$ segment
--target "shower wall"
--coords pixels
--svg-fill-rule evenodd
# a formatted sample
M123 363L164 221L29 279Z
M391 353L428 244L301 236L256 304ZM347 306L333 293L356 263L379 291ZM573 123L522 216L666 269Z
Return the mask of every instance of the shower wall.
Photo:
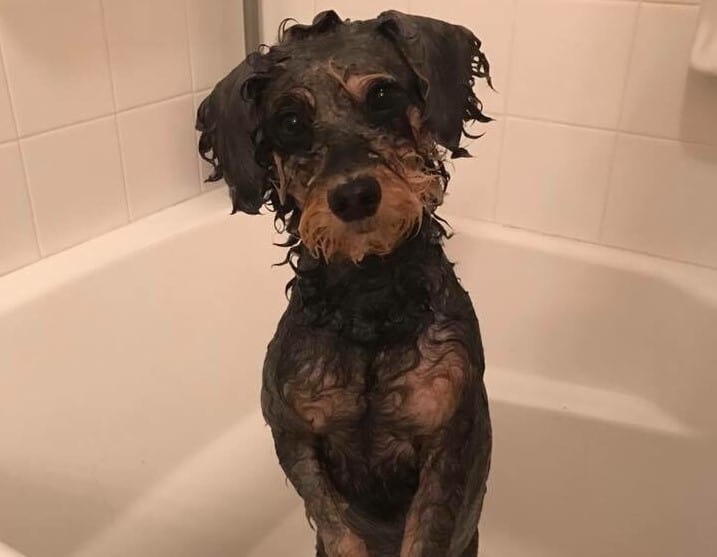
M474 159L455 162L446 212L580 241L612 246L717 268L717 79L689 71L689 59L700 2L688 0L676 2L623 0L397 0L390 2L375 0L263 0L262 5L262 28L266 42L274 40L279 22L286 16L309 22L315 12L333 7L342 17L369 18L388 8L436 17L468 26L481 38L493 69L496 93L480 87L480 95L496 122L484 127L485 137L472 143Z
M196 157L194 123L195 106L218 79L244 57L243 9L241 0L0 0L0 275L87 240L203 192L199 173L207 173Z

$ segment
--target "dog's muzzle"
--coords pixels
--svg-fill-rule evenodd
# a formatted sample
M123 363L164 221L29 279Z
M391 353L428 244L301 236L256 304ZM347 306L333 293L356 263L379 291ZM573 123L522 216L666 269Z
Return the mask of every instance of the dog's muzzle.
M335 215L345 222L350 222L363 219L375 215L381 201L381 191L379 183L373 176L361 176L347 182L342 183L329 193L328 200L330 208Z

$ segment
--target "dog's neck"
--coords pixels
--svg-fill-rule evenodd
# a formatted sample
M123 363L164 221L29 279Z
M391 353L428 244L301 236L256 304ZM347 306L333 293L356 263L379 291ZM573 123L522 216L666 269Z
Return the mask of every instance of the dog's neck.
M442 249L443 227L428 217L419 231L388 256L369 256L357 265L348 261L326 263L313 257L305 249L300 249L296 279L293 284L292 302L314 326L329 329L353 341L365 344L391 344L413 337L432 321L432 300L444 286L447 274L453 271Z

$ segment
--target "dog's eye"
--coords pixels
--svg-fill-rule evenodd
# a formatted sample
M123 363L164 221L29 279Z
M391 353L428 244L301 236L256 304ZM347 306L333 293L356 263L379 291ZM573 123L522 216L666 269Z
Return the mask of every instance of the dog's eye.
M270 135L276 148L280 151L286 153L295 153L310 150L313 142L313 132L310 119L303 111L287 109L280 112L273 118L271 124Z
M280 122L280 132L286 137L295 137L300 135L305 131L301 120L298 114L290 113L283 116Z
M405 93L398 84L388 81L380 81L372 86L367 93L365 99L365 106L369 120L376 124L385 123L404 115L408 104L408 100Z

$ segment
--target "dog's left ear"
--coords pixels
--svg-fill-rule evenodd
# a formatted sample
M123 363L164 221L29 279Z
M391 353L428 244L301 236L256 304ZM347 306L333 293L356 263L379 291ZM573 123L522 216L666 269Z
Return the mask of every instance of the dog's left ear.
M482 113L482 104L473 91L475 78L483 78L492 87L488 60L480 48L481 42L473 33L464 27L425 17L408 15L395 11L386 11L377 18L378 29L393 42L418 79L420 94L425 104L423 119L429 130L435 135L437 142L451 151L454 158L471 155L459 145L466 123L473 121L488 122L493 120Z
M257 214L263 205L268 182L266 170L257 163L255 140L254 135L258 125L257 107L255 101L256 89L261 86L262 79L257 71L263 61L260 53L252 53L247 59L216 85L213 91L201 104L197 112L196 129L200 132L199 149L200 155L213 166L214 171L207 181L215 181L224 178L230 190L234 213L240 211L251 214Z

